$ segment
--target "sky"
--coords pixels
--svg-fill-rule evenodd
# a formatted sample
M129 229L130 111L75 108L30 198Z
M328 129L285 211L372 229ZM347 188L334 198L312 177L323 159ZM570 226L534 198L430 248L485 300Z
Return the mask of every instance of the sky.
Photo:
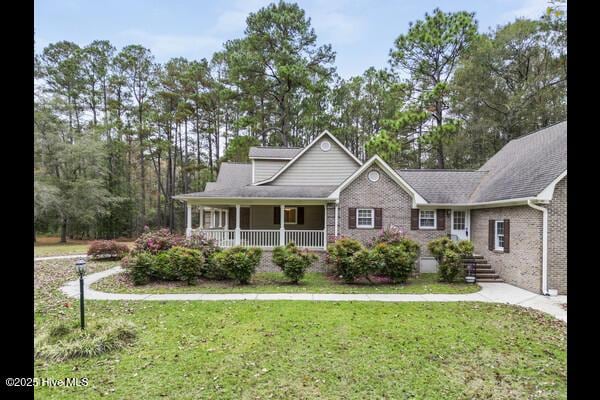
M119 49L130 44L140 44L150 49L158 62L163 63L174 57L184 57L191 60L210 59L213 53L222 49L222 44L228 40L242 37L245 27L245 20L249 13L254 12L273 1L262 0L44 0L34 0L35 52L40 53L48 44L63 40L69 40L83 46L94 40L108 40ZM521 17L538 18L548 6L548 0L301 0L297 0L298 5L305 10L317 35L319 45L330 43L336 53L335 65L339 75L345 78L361 74L370 67L383 68L388 67L389 51L397 37L408 30L409 22L424 18L425 13L437 7L446 12L463 11L474 12L481 33Z

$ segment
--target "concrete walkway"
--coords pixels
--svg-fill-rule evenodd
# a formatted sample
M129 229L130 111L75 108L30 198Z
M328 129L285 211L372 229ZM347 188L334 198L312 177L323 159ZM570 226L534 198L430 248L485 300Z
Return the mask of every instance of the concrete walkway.
M473 301L488 302L510 304L528 307L545 312L563 321L567 322L567 311L559 305L567 302L566 296L547 297L504 283L478 283L482 288L479 292L468 294L347 294L295 293L252 293L218 294L183 293L177 294L142 294L110 293L102 292L89 288L90 285L104 278L123 271L122 267L115 267L110 269L86 276L84 281L86 299L93 300L142 300L151 301L194 300L213 301L236 300L301 300L324 301L373 301L396 302L440 302ZM67 282L61 289L68 297L79 298L79 280Z
M87 258L89 256L85 254L82 254L78 255L72 255L52 256L34 258L34 261L55 260L62 259L64 259Z

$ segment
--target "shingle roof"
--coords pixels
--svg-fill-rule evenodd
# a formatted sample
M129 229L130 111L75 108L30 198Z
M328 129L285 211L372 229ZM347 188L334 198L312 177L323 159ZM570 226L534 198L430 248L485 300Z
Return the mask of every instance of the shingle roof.
M489 171L470 197L470 202L483 202L536 196L561 174L567 169L567 120L511 141L483 165L478 171Z
M401 169L395 171L424 198L431 203L468 203L469 197L486 174L486 172L482 171L442 170L413 170Z
M252 183L252 168L251 164L245 163L237 163L223 162L220 167L216 182L211 182L207 183L204 192L205 192L223 189L231 187L238 187L250 184Z
M233 187L203 192L185 194L185 197L212 198L300 198L326 199L338 186L313 186L299 185L295 186L273 185L264 185L260 186L248 185L240 187Z
M298 153L302 151L302 148L292 147L276 147L272 146L266 147L251 147L249 151L249 158L266 158L287 159L291 159L295 157Z
M456 204L476 203L536 196L563 172L567 169L567 122L565 121L509 142L477 171L451 170L413 170L401 169L395 171L429 203ZM252 165L247 163L222 163L216 182L207 183L204 192L186 194L185 197L212 198L246 197L263 198L325 198L338 188L334 186L290 186L270 185L252 186ZM295 148L254 147L249 151L256 157L293 156L302 150Z
M251 164L239 163L222 163L216 182L208 182L203 192L190 193L183 195L187 197L210 198L231 198L229 197L252 198L325 198L336 189L336 186L295 186L271 185L255 186L251 185L252 181L252 168Z

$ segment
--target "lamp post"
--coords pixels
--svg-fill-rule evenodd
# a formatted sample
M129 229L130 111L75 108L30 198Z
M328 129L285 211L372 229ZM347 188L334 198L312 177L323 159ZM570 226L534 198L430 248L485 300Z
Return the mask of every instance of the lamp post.
M84 306L84 282L83 277L85 273L86 267L85 268L86 263L84 259L79 259L76 263L76 269L79 274L80 280L79 279L80 285L80 313L81 329L85 329Z

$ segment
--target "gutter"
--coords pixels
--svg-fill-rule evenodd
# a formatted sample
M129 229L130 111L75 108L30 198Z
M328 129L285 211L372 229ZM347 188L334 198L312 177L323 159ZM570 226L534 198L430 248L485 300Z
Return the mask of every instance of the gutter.
M535 204L531 200L527 200L527 205L534 209L541 211L543 215L542 252L542 291L543 295L549 296L548 289L548 278L547 263L548 241L548 209Z

